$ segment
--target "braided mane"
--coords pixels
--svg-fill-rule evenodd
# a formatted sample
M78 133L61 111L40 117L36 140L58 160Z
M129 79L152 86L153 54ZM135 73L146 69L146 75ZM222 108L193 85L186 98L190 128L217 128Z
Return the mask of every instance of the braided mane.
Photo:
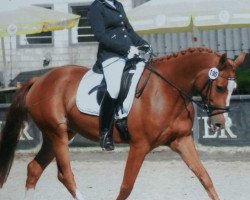
M197 53L201 52L200 53L204 52L205 53L213 53L219 56L220 56L220 54L208 48L200 47L196 48L188 48L188 49L173 53L172 54L157 58L156 57L153 61L153 63L157 64L158 63L164 62L164 61L168 60L189 54Z

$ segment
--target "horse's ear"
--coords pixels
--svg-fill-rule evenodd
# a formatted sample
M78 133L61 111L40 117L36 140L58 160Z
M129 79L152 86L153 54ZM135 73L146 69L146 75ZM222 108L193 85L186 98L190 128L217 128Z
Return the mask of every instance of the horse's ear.
M246 53L242 53L244 52L240 53L238 57L236 58L234 62L236 67L240 66L244 61L246 56Z
M226 60L227 60L227 56L225 52L224 55L223 53L219 61L218 68L220 70L222 70L224 68Z

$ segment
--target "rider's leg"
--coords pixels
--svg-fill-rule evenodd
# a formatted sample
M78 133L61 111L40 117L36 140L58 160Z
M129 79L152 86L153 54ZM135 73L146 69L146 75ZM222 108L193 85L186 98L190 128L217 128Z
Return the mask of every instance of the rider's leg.
M115 57L107 60L102 63L104 75L106 81L107 87L107 91L104 96L101 104L100 111L100 127L100 144L103 150L105 150L109 151L114 149L114 146L112 134L112 125L114 112L117 104L117 99L119 94L122 74L125 66L125 60L117 57Z

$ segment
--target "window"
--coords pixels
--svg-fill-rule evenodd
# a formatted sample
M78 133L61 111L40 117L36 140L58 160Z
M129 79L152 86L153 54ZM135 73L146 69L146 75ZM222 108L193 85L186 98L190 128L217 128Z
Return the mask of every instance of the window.
M133 7L136 7L140 5L149 1L151 0L133 0Z
M81 6L71 6L72 12L74 14L80 15L81 16L78 27L76 27L72 28L71 35L71 42L74 44L84 42L91 42L96 41L96 40L89 24L87 19L87 15L89 6L83 5Z
M18 39L20 40L18 42L20 46L24 46L39 45L51 45L53 42L53 34L50 30L50 32L45 32L34 34L21 35ZM52 6L41 6L48 9L52 9Z

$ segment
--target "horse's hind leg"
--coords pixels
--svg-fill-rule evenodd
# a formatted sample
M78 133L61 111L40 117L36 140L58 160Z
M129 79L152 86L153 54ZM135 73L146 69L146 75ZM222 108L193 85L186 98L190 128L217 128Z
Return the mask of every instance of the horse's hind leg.
M83 198L81 194L77 188L73 173L71 168L69 156L68 145L68 141L69 137L68 136L67 125L65 124L60 124L56 130L56 131L51 134L55 134L54 135L52 143L53 143L53 148L55 155L57 163L58 169L58 177L59 181L65 185L65 186L75 199L79 200L83 200Z
M199 179L202 184L206 190L208 194L212 200L219 200L219 198L216 192L211 179L206 170L202 164L199 157L194 144L193 138L189 135L184 137L179 138L172 142L170 146L174 151L178 152L187 165L195 174Z
M27 171L26 190L25 199L24 197L25 200L32 199L33 199L34 191L36 184L44 170L50 163L53 160L54 156L53 149L51 144L44 136L42 146L40 150L34 159L28 164Z
M45 169L51 162L55 157L54 149L51 140L44 136L43 138L43 142L42 146L40 150L34 159L29 164L27 168L28 172L26 183L26 192L24 200L29 200L34 199L35 187L41 175ZM76 191L76 198L80 200L83 199L79 191ZM71 139L73 138L75 134L71 133L67 138ZM58 165L59 170L61 168L59 164Z

